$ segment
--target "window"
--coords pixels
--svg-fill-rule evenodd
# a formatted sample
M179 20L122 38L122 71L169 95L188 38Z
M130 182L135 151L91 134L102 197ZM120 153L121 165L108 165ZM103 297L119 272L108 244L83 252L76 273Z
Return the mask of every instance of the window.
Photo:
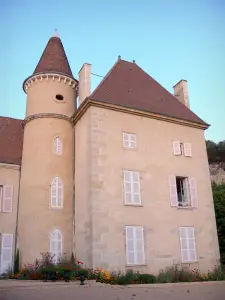
M61 259L62 255L62 234L60 230L56 229L51 233L50 240L50 252L53 256L54 255L53 261L56 263Z
M7 272L8 269L12 267L12 256L13 238L13 234L2 234L1 243L0 242L1 248L1 252L0 250L1 255L0 268L0 274Z
M59 155L63 154L62 153L62 142L60 138L59 137L55 137L57 138L54 138L54 152Z
M191 143L182 143L178 141L173 141L173 151L174 155L182 155L187 157L191 157L192 155L191 147Z
M62 182L59 177L55 177L52 182L51 187L51 207L54 208L62 208L63 206L63 186Z
M124 171L124 194L125 204L138 205L142 204L141 203L140 186L140 179L139 172L135 171Z
M13 186L5 185L4 186L0 185L0 211L5 212L7 213L12 212L13 193Z
M183 263L196 262L197 258L196 254L195 237L195 232L194 227L180 227L179 229L180 241L181 253L182 261Z
M64 99L63 95L59 94L58 95L57 93L56 98L58 101L62 101Z
M126 257L127 265L144 265L145 263L144 241L143 228L144 227L139 226L126 226Z
M197 208L198 206L197 191L196 182L195 178L179 177L181 176L170 175L169 178L170 196L171 206L182 207L192 207Z
M123 133L123 146L126 148L136 148L136 135L134 134Z

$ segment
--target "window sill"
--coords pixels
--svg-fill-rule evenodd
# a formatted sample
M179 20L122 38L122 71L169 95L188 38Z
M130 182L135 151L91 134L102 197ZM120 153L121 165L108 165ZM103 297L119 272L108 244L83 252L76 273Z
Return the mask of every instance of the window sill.
M198 260L194 260L196 261L183 262L180 263L182 264L191 264L198 263Z
M194 209L194 207L188 206L177 206L177 209L183 209L190 210Z
M124 204L124 206L128 206L137 207L143 207L143 204Z
M126 267L134 267L147 266L147 264L126 264Z
M62 210L64 208L62 207L50 207L50 209L55 210Z

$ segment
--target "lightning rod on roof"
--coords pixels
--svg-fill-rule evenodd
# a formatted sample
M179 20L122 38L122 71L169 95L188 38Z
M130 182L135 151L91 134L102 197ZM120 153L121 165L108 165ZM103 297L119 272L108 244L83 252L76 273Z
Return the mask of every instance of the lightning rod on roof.
M58 29L55 29L53 35L53 37L59 37L57 30Z
M121 58L120 54L118 57L118 60L122 59Z

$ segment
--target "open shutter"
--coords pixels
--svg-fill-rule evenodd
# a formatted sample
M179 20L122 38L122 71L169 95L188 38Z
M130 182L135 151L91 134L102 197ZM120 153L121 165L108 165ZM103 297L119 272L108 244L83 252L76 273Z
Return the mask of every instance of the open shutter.
M176 183L176 177L175 175L171 175L169 176L169 180L170 196L170 200L171 206L178 206L177 188Z
M174 155L181 155L181 153L180 142L178 141L173 141L173 149Z
M132 204L132 176L131 171L124 171L124 192L125 204Z
M192 155L191 147L191 143L185 143L183 144L184 146L184 156L191 157Z
M134 172L136 171L132 172L132 183L133 199L133 203L136 204L141 204L140 186L140 179L139 172Z
M1 256L1 271L0 273L4 273L9 269L11 269L12 265L12 256L13 238L13 234L2 234L2 239Z
M9 186L5 185L3 188L3 212L12 212L13 192L13 186Z
M127 263L128 265L132 265L135 264L135 227L127 226L126 227L126 255Z
M190 192L191 202L191 206L197 208L198 206L197 191L196 179L194 178L189 178L189 184Z
M135 242L136 246L136 264L139 265L143 265L145 262L144 242L144 240L143 227L137 227L135 228L136 230Z

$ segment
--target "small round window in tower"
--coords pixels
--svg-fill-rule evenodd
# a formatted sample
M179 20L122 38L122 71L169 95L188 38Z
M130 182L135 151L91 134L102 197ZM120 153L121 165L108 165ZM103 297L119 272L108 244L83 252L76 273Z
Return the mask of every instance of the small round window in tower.
M57 94L56 97L57 100L62 101L64 99L63 95L59 94Z

